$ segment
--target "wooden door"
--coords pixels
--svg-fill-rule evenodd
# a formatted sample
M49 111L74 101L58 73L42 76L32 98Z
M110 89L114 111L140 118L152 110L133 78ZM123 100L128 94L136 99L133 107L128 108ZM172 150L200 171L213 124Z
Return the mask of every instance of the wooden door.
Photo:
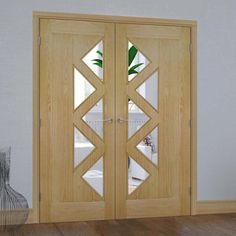
M114 175L115 171L114 166L114 126L112 118L114 117L114 24L63 20L42 19L40 25L41 44L40 49L40 117L41 121L40 138L40 190L41 194L40 211L40 222L52 222L114 218L114 196L115 192Z
M116 112L117 119L116 128L116 218L150 217L163 216L190 215L190 54L189 50L190 40L190 29L186 27L172 27L144 25L118 24L116 28Z

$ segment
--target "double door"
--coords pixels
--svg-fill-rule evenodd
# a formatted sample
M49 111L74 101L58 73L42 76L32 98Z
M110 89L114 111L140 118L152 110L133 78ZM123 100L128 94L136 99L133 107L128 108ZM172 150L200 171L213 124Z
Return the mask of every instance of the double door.
M40 19L41 44L40 49L40 116L42 123L40 131L40 222L57 222L83 220L107 219L183 215L190 215L190 129L189 125L190 115L190 55L189 51L190 29L186 27L107 23L83 21Z

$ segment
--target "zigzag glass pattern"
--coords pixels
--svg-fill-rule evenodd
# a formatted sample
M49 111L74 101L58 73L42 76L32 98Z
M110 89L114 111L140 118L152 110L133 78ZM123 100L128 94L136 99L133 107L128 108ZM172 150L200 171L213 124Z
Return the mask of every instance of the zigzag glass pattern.
M133 193L149 176L148 172L143 168L131 157L129 157L128 162L129 162L128 175L128 193L129 195Z
M156 70L156 72L152 74L149 78L136 89L137 92L153 106L157 111L158 107L158 73ZM151 91L153 92L150 92Z
M87 79L74 67L74 109L76 109L95 91L95 89Z
M137 145L137 149L149 159L153 164L157 165L158 163L158 127L156 127L149 135L145 136L141 142Z
M101 157L87 172L83 175L83 179L90 185L88 186L92 187L102 198L103 194L103 157Z
M82 161L88 157L90 153L94 150L95 147L94 146L76 127L74 127L74 167L77 167Z
M103 60L103 41L100 41L97 45L90 50L82 60L84 60L83 61L99 79L103 80L103 69L104 65Z

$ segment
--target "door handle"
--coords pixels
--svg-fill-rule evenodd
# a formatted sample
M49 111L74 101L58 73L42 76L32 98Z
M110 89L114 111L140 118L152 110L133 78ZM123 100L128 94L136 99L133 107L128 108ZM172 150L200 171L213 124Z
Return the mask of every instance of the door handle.
M120 117L118 119L117 117L117 122L120 123L130 122L137 123L145 123L145 121L143 120L134 120L124 119Z
M106 118L108 119L100 120L94 120L97 122L112 123L113 121L113 119L111 118Z
M118 124L119 123L129 122L131 120L124 119L120 117L117 119Z

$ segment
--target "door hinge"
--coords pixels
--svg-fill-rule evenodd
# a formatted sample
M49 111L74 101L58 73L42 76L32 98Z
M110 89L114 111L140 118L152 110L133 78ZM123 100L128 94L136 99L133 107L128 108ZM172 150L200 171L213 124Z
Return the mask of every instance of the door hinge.
M193 188L189 187L189 195L193 194L192 193L192 189Z
M41 128L42 124L42 119L40 117L39 122L39 128Z
M41 36L38 36L38 45L41 46Z
M193 47L192 43L190 43L189 46L189 52L192 53Z
M192 120L190 118L189 123L189 127L192 128Z
M39 193L39 201L41 201L42 197L42 195L40 191Z

